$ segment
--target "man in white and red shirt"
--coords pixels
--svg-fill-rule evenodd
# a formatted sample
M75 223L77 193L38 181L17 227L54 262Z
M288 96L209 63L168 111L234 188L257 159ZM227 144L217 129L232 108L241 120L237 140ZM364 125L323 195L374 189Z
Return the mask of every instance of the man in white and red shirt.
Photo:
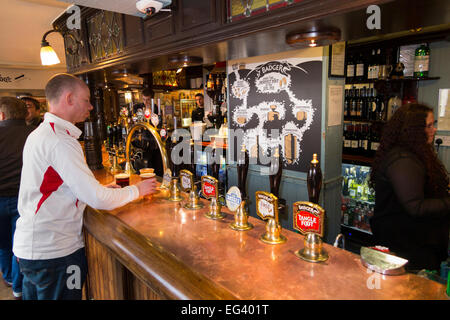
M19 264L24 275L23 286L23 299L81 299L81 288L87 272L82 232L83 214L86 205L99 209L113 209L155 191L156 183L154 179L145 180L135 185L119 189L115 186L105 187L97 181L86 163L82 148L77 140L82 132L73 124L86 120L91 109L89 88L79 79L69 74L60 74L50 78L45 90L49 106L49 112L45 114L43 123L28 136L23 153L23 166L19 193L18 208L20 216L17 222L13 250L14 254L19 258ZM67 280L72 275L81 277L78 285L69 285Z

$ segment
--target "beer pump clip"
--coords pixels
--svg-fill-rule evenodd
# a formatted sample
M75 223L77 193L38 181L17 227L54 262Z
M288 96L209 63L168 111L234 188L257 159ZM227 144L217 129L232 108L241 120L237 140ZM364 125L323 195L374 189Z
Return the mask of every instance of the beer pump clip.
M218 220L222 219L227 215L220 210L222 206L219 201L218 180L215 178L207 175L201 177L202 192L203 196L207 199L211 199L210 203L209 210L205 215L208 219Z
M164 172L161 185L159 187L160 190L169 190L171 181L172 174L170 169L168 167Z
M252 224L248 223L248 213L246 207L246 202L242 197L241 192L238 187L232 186L229 190L226 195L226 202L227 206L230 211L235 212L235 218L234 222L230 224L230 228L237 231L245 231L249 230L253 228Z
M266 231L260 238L261 241L268 244L281 244L286 242L288 240L281 233L282 228L278 221L279 217L278 204L278 198L274 195L270 193L262 191L256 191L255 195L256 199L256 211L259 217L264 220L267 220L266 227Z
M180 178L181 190L184 192L189 192L189 197L188 201L183 207L187 209L194 210L198 209L203 208L203 203L199 202L199 198L197 193L197 189L194 183L194 179L193 175L190 171L186 170L181 170L180 173Z
M310 262L322 262L328 260L328 254L323 248L323 243L321 237L323 237L324 224L325 210L318 205L307 201L298 201L293 204L293 227L305 236L304 239L304 248L295 252L295 255L304 260Z

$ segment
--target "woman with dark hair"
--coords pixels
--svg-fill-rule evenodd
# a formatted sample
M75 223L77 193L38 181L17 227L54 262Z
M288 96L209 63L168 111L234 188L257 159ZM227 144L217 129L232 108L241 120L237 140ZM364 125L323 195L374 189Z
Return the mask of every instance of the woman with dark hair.
M450 213L449 179L447 171L438 158L433 146L434 136L436 131L433 111L430 107L420 104L408 104L399 108L384 128L379 148L377 152L372 166L371 177L371 184L376 193L376 199L374 215L370 222L372 231L377 244L386 246L397 255L409 260L407 267L409 271L416 271L421 269L438 270L441 262L446 260L448 256Z

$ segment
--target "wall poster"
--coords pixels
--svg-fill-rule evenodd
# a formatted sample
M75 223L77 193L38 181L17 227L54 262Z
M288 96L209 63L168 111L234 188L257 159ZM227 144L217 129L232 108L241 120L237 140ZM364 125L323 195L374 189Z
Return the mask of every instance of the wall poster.
M322 48L303 50L293 56L283 57L275 59L271 56L261 57L257 62L253 57L245 61L229 61L227 66L229 95L229 125L232 130L243 129L242 140L249 152L252 162L268 166L265 156L269 158L275 148L279 147L284 169L302 172L307 172L313 153L317 153L320 158L321 142L322 95ZM235 145L239 141L235 137L230 146L234 149L233 160L236 161L236 154L240 147Z

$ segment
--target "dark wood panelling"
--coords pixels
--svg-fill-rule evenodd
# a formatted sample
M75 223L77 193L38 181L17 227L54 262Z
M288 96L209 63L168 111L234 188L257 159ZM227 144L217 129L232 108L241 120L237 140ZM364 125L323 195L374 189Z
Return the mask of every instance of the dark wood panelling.
M125 47L128 48L139 45L143 45L144 41L143 22L141 18L135 16L127 15L122 15L123 19L124 32L125 36Z
M87 277L88 298L96 300L121 300L125 299L125 287L124 283L125 269L104 246L96 240L93 236L86 232L85 237L86 255L88 263L88 279Z
M202 1L180 0L179 13L180 29L182 32L211 23L216 22L216 1L213 0L209 1Z
M144 24L145 39L147 44L151 43L151 42L159 39L163 39L170 36L174 35L175 33L174 23L172 14L166 14L164 13L159 16L156 16L145 21Z
M136 277L135 275L128 271L127 273L128 292L127 290L128 299L133 300L161 300L161 297L157 294L143 282Z

